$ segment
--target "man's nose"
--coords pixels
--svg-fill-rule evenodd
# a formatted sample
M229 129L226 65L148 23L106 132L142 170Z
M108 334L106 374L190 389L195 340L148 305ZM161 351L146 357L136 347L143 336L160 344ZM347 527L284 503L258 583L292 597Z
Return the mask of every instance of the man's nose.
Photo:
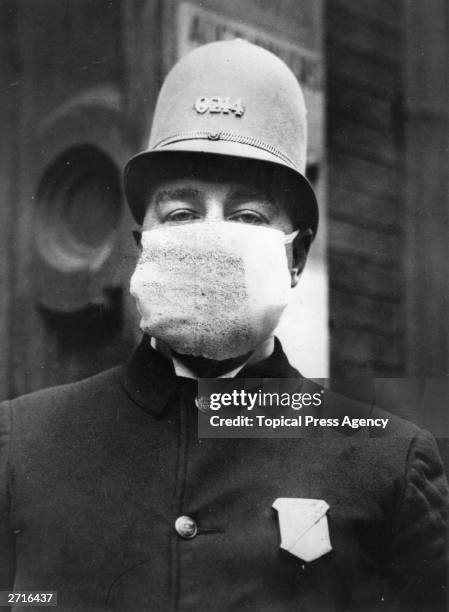
M225 219L224 206L223 202L219 199L212 198L214 199L208 199L206 202L204 218L205 221L221 221Z

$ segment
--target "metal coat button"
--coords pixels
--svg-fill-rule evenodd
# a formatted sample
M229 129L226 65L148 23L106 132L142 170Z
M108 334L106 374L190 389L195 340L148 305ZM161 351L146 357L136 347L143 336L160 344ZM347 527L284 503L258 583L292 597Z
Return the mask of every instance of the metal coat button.
M210 399L206 396L196 396L194 402L195 400L195 407L202 412L207 413L211 411L210 408L210 403L211 403Z
M185 539L190 539L194 538L197 534L198 530L196 522L192 518L188 516L181 516L176 519L175 524L175 529L179 536Z

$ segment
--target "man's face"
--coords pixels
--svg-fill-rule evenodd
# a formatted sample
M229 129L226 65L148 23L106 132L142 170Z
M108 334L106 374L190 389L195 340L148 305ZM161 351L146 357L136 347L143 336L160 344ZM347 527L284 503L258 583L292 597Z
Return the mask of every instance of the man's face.
M293 231L293 227L288 215L279 202L273 201L263 189L254 184L226 180L219 182L211 182L199 179L185 178L178 178L160 182L155 189L151 196L143 224L143 230L154 229L162 225L169 225L211 221L230 221L270 227L280 230L287 234Z
M259 173L241 173L245 176L234 176L235 173L216 173L213 180L201 176L193 178L175 172L171 176L159 181L153 188L149 195L147 208L142 229L149 230L166 225L174 225L215 221L227 221L269 227L280 230L287 235L295 230L287 204L280 197L273 194ZM292 278L292 287L296 284L305 262L306 256L303 248L299 248L296 240L292 245L287 245L287 256Z

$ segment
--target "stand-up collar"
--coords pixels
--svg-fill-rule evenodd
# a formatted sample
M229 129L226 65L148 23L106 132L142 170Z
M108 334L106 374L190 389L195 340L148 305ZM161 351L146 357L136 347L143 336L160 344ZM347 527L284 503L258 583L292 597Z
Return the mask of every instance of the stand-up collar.
M120 373L120 378L125 391L134 402L151 414L157 415L161 413L167 404L170 397L179 387L184 379L176 377L173 362L151 346L151 338L145 334L142 340L130 358L122 367Z
M197 391L197 382L192 380L177 376L172 361L151 346L151 338L145 335L137 348L131 357L120 370L120 376L121 382L128 396L137 404L151 414L157 415L161 414L171 397L187 385L192 386L192 395ZM259 362L247 365L237 373L236 378L295 378L300 376L297 370L290 365L279 340L275 338L274 351L269 357Z
M294 378L301 377L300 373L290 364L279 340L275 337L274 349L271 355L262 361L248 364L237 373L236 378Z

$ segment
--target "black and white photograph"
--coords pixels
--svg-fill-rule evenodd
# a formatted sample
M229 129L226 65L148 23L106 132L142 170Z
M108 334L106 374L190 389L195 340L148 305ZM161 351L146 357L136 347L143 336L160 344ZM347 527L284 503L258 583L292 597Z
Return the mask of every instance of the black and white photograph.
M449 4L444 0L83 0L0 0L0 487L0 610L175 612L449 612L449 483Z

